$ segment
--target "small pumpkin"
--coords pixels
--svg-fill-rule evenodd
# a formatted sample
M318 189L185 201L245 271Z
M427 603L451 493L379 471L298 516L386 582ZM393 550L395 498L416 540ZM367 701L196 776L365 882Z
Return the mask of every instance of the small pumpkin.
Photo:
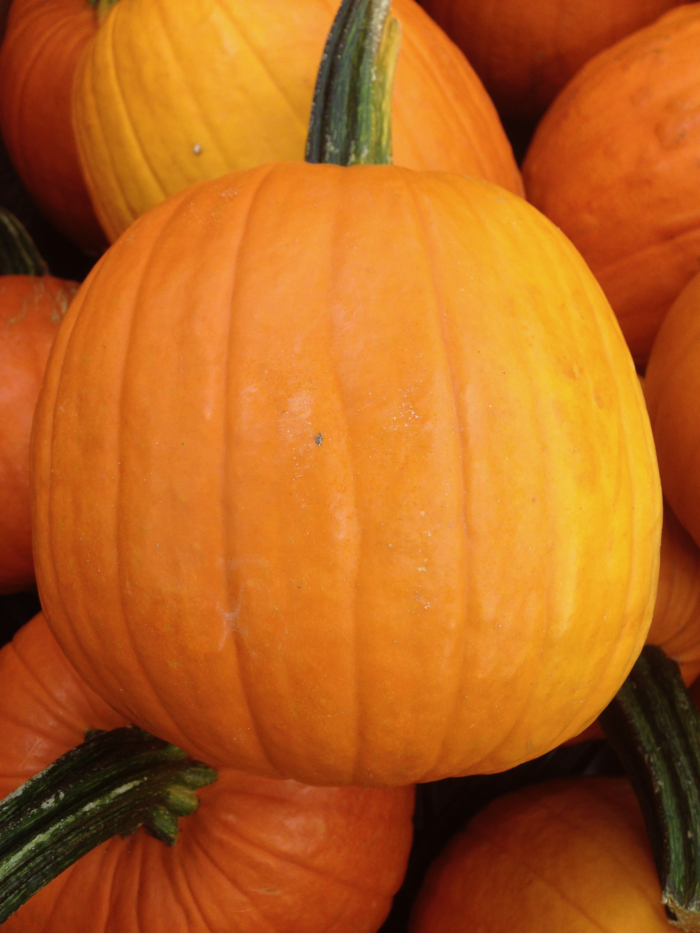
M558 96L539 125L522 165L529 200L558 225L578 248L608 296L638 366L645 366L655 335L669 307L700 266L700 198L695 180L700 149L698 42L700 38L700 5L692 3L682 5L591 59Z
M98 28L94 7L88 0L13 0L9 13L6 34L0 47L0 126L3 138L14 166L35 203L58 230L90 254L99 255L108 244L95 215L81 169L71 123L71 91L75 69L82 49Z
M339 0L298 0L294 4L273 0L120 0L110 11L79 62L74 89L74 123L81 161L99 219L112 242L143 211L196 181L264 163L303 158L316 72ZM511 150L490 99L463 55L413 0L396 0L393 11L403 25L402 54L397 70L394 110L394 147L396 163L419 169L441 169L484 177L522 193L521 180Z
M0 593L18 592L33 586L34 580L31 535L29 452L32 420L49 352L59 326L77 289L77 284L50 276L23 229L9 213L0 209Z
M536 3L525 3L513 0L422 0L421 4L463 51L486 87L502 118L520 123L536 123L560 91L586 61L599 52L652 21L672 7L679 5L679 0L540 0Z
M430 870L415 905L410 924L410 933L513 933L593 933L604 929L621 933L667 933L671 929L661 904L661 893L642 816L629 782L623 778L579 778L544 783L498 799L475 817L461 833L454 838Z
M78 861L26 902L2 927L8 933L166 933L318 933L373 933L380 927L403 876L412 838L413 787L389 791L306 787L292 781L272 781L222 769L214 783L198 792L202 802L196 813L181 819L177 842L171 848L143 832L106 842ZM0 653L0 799L17 789L20 785L84 739L85 730L121 728L128 724L80 680L58 647L41 614L26 625Z
M699 368L700 362L700 276L695 276L678 297L666 317L652 348L644 390L658 453L659 467L665 494L682 523L696 541L700 543L700 484L697 479L700 444L700 422L696 402L700 388Z
M579 255L556 228L522 199L482 180L381 164L352 166L288 162L260 167L194 186L144 214L106 254L84 284L55 345L35 421L33 451L36 555L41 603L64 650L91 687L132 721L206 761L322 784L399 785L457 774L502 770L552 748L587 725L616 692L645 641L656 589L661 503L647 414L632 362L604 296Z

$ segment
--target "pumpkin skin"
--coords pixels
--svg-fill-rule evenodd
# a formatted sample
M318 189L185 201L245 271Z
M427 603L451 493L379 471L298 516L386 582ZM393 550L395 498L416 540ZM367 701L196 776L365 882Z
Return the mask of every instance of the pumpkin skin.
M700 267L700 204L695 177L700 150L700 123L697 118L698 63L697 49L700 38L700 6L694 3L681 6L591 59L559 95L538 127L523 164L523 176L530 201L555 222L577 246L606 293L637 363L644 366L660 323L675 298Z
M20 592L35 584L32 554L29 464L29 450L32 420L50 348L62 319L77 289L77 284L47 276L3 275L0 279L0 593Z
M279 782L224 769L214 784L197 793L202 803L196 813L181 820L177 843L170 848L141 831L127 838L116 837L82 858L20 908L4 925L8 933L157 933L327 933L375 933L387 914L404 873L412 838L413 789L310 788L292 781ZM3 739L0 754L0 799L82 740L88 728L113 729L127 724L77 677L39 614L0 653L0 729Z
M698 313L700 306L700 275L692 279L673 304L661 327L651 352L644 390L658 452L659 466L665 494L681 522L698 543L700 539L700 486L697 479L699 460L700 426L694 394L700 387L698 368L700 361L700 326L698 322Z
M91 255L99 255L108 244L95 215L81 169L71 123L71 90L76 65L84 46L98 29L94 9L84 0L13 0L8 19L6 35L0 48L0 128L12 162L30 194L43 213L59 231Z
M421 4L462 50L481 79L502 117L510 121L535 123L574 74L591 57L679 4L677 0L540 0L536 3L523 3L516 0L456 0L421 0Z
M168 196L199 180L269 162L303 159L316 73L339 0L304 0L290 5L273 0L186 0L120 0L85 51L77 71L74 93L74 124L81 160L99 218L112 242L136 217ZM523 186L511 150L490 99L463 55L413 0L396 0L391 9L403 26L402 48L396 72L393 112L394 162L416 169L437 169L481 176L521 194Z
M512 933L597 933L607 929L616 933L667 933L670 927L661 904L661 892L641 813L629 782L623 778L579 778L545 783L502 797L479 813L451 843L430 869L411 916L410 933Z
M286 162L239 173L183 191L139 219L98 264L84 283L52 353L33 434L35 554L41 604L62 647L90 686L129 719L208 762L321 783L391 786L459 774L502 770L554 747L590 723L618 689L645 641L656 589L662 503L645 406L631 359L601 290L568 240L525 201L479 179L381 166L340 167Z

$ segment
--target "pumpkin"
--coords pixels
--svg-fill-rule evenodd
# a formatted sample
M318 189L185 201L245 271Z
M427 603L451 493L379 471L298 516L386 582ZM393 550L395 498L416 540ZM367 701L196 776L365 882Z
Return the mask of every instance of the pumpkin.
M87 0L13 0L9 14L6 34L0 49L0 129L13 164L30 194L43 213L59 231L88 252L97 255L105 249L106 241L95 215L81 169L71 123L71 88L76 65L83 47L98 28L94 10Z
M513 933L593 933L604 929L622 933L668 933L670 927L661 904L661 894L642 816L629 783L623 778L578 778L541 784L498 799L479 814L452 841L430 869L414 908L410 925L410 933Z
M696 221L700 203L695 178L700 151L700 124L697 119L699 71L696 53L700 36L700 5L693 3L679 7L591 59L558 96L539 125L522 166L528 198L566 233L582 254L608 296L637 364L644 367L659 325L675 298L700 267L700 224Z
M548 0L535 3L523 3L516 0L456 0L421 0L421 4L462 50L481 79L503 118L510 121L534 124L543 114L557 94L589 58L636 30L648 24L670 8L679 5L679 0L587 0Z
M403 876L412 837L413 788L382 790L311 788L292 781L273 781L223 769L214 783L198 792L202 802L196 813L181 819L177 843L171 848L141 831L126 838L113 838L77 862L25 904L2 927L9 933L102 933L140 931L147 933L253 933L261 931L374 933L381 925ZM39 614L0 653L0 797L4 797L80 741L87 729L113 729L127 724L77 677Z
M700 360L700 327L698 323L698 310L700 306L700 276L695 276L678 297L665 319L652 348L644 389L658 453L659 467L665 494L679 518L696 542L700 542L700 487L697 480L698 454L700 439L700 419L697 414L698 368Z
M52 354L35 420L33 447L35 557L41 604L63 649L92 688L131 721L208 762L321 784L399 785L451 775L502 770L546 751L585 727L616 692L645 641L656 589L662 501L642 391L610 308L582 259L557 229L522 199L480 179L380 165L346 166L287 162L241 171L182 191L139 218L98 263L78 293Z
M268 162L302 159L316 71L339 0L301 0L293 4L270 0L180 0L119 0L87 46L78 68L74 90L74 123L81 161L97 213L112 241L143 211L195 181ZM396 162L415 168L434 168L479 175L521 193L519 170L492 103L464 56L412 0L395 0L394 9L403 26L403 49L396 76L394 148Z
M32 419L49 351L60 323L78 286L73 283L42 274L41 260L33 252L33 244L17 243L17 236L26 238L26 231L19 231L17 220L0 210L0 273L0 319L0 593L18 592L29 588L34 582L31 536L29 450ZM23 270L21 274L9 274L10 269Z

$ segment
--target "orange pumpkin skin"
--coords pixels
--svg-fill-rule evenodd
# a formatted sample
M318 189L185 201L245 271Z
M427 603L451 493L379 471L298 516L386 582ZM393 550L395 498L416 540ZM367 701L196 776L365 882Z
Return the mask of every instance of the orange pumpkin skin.
M202 802L196 813L180 821L179 837L172 849L141 831L134 836L112 839L84 857L38 893L4 924L8 933L234 933L327 933L374 933L381 925L404 873L412 836L413 789L310 788L292 781L279 782L224 769L213 785L198 793ZM127 724L77 677L39 614L0 653L0 729L3 739L0 754L0 799L82 740L88 728L112 729Z
M0 49L0 128L11 159L26 188L43 213L58 230L89 253L96 255L102 252L107 244L94 212L80 166L71 120L71 88L77 62L84 46L98 28L94 9L84 0L13 0L9 15L6 34Z
M37 575L42 605L63 649L95 690L133 721L208 761L316 783L390 785L498 770L542 753L586 727L616 692L644 643L655 596L661 514L660 490L641 388L613 315L583 261L560 232L522 199L477 179L382 166L341 167L285 163L237 173L176 195L134 223L86 279L53 352L35 422L33 447Z
M99 218L112 242L136 217L168 196L199 180L269 162L303 159L316 73L339 0L305 0L292 4L271 0L180 0L120 0L87 48L79 66L74 91L74 122L81 160ZM483 177L522 193L520 174L492 103L464 56L413 0L396 0L392 9L404 28L396 75L393 114L394 162L416 169L439 169Z
M657 645L679 664L681 674L686 685L692 684L700 675L700 549L665 501L661 541L658 587L652 620L647 639L647 644ZM600 725L597 721L566 745L605 737Z
M77 284L46 276L4 275L0 280L0 593L19 592L34 584L31 538L29 451L32 420L50 348L60 323L77 288Z
M696 276L680 294L667 315L652 349L644 389L658 453L659 467L665 495L680 520L696 541L700 543L700 483L697 478L700 465L700 423L696 402L700 388L700 277Z
M662 319L675 298L700 267L700 198L695 180L700 152L700 124L695 103L700 79L697 50L700 39L700 6L694 3L682 6L590 60L564 89L540 123L522 167L528 198L563 230L581 252L608 297L636 361L643 366Z
M455 837L429 871L415 906L409 928L414 933L552 933L599 933L600 929L617 933L667 933L670 927L661 904L661 893L643 820L631 787L625 778L581 778L544 783L498 799L475 817L461 834Z
M678 0L540 0L536 3L524 3L517 0L456 0L421 0L421 4L463 51L486 87L501 116L509 120L536 123L558 93L589 58L648 23L678 4Z

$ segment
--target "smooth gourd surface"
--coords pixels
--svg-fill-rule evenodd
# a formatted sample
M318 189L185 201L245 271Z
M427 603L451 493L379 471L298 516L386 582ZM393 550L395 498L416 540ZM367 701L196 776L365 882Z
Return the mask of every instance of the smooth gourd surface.
M380 927L403 876L412 838L413 789L310 788L292 781L272 781L224 769L212 785L197 792L202 803L194 814L180 819L177 843L171 848L140 830L134 836L115 838L86 855L39 892L3 925L7 933L190 933L374 933ZM86 729L112 729L129 724L81 681L58 647L40 613L0 653L0 726L3 738L0 754L0 799L83 740Z
M661 892L641 813L630 784L624 778L582 778L549 782L501 798L477 815L454 840L431 868L415 906L410 926L411 933L554 933L667 933L671 929L661 904Z
M86 50L78 69L74 90L74 125L82 163L98 216L112 241L145 210L193 182L269 162L303 159L317 69L339 0L299 0L293 3L261 0L119 0ZM436 169L478 175L521 193L522 185L512 152L488 95L461 52L412 0L396 0L391 10L402 24L402 43L396 74L393 111L394 162L416 169Z
M525 201L486 181L386 166L335 167L287 163L234 174L175 196L137 221L85 281L55 346L37 413L34 437L34 509L39 588L43 606L62 647L93 688L131 720L215 765L225 763L313 783L393 785L460 774L501 770L545 752L588 725L616 692L644 643L654 602L661 517L660 491L646 410L629 353L599 287L569 241Z

